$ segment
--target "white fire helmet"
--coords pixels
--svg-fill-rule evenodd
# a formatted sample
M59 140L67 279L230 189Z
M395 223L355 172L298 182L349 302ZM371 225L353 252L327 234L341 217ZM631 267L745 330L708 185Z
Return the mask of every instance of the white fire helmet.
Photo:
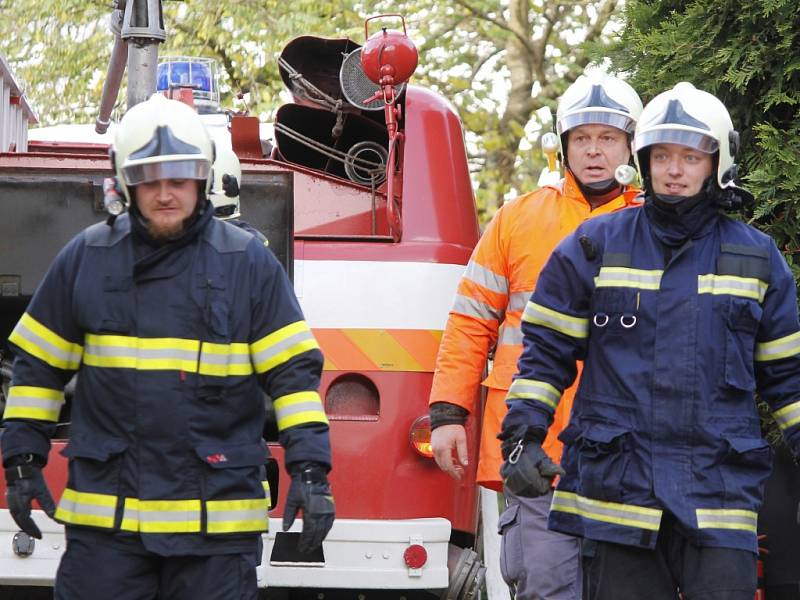
M160 94L154 94L151 98L132 107L122 118L116 130L112 153L112 161L121 189L129 203L131 199L130 188L141 183L163 179L193 179L205 182L205 196L210 191L214 146L205 126L197 113L190 107L182 102L168 99Z
M239 189L241 182L241 169L240 162L236 154L231 149L220 147L217 151L216 159L213 165L213 185L209 196L215 210L215 215L224 220L240 217L240 208Z
M612 126L632 135L642 110L642 103L636 91L626 82L609 74L597 67L590 67L566 90L559 100L556 116L556 128L562 148L562 156L565 156L566 132L578 126L588 124L599 124Z
M637 126L633 143L634 157L644 182L649 172L649 164L646 159L647 153L639 153L644 149L655 144L676 144L693 148L708 154L719 153L716 179L720 189L736 187L734 180L736 173L734 158L739 146L739 134L734 128L728 111L722 102L711 94L695 88L690 82L680 82L671 89L656 96L645 108Z

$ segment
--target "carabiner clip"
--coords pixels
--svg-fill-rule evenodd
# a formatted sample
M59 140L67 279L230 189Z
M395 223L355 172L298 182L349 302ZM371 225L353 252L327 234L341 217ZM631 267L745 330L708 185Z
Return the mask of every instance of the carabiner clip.
M517 444L509 455L508 460L509 464L516 464L521 456L523 449L523 441L521 438L517 443Z

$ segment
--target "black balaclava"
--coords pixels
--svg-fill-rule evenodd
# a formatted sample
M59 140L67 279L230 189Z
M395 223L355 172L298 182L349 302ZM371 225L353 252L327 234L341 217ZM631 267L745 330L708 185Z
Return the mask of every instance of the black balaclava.
M720 214L716 199L719 188L716 179L718 154L715 154L711 174L704 182L699 192L691 196L677 196L654 193L652 186L652 182L648 167L644 175L645 201L644 208L651 223L655 235L664 245L672 249L682 246L688 239L697 239L707 233ZM650 153L648 147L639 152L639 163L649 165Z

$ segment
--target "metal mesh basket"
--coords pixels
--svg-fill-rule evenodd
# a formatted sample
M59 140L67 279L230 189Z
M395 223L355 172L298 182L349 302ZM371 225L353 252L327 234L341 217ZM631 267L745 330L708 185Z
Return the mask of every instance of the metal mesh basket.
M371 97L381 88L369 79L363 71L360 58L361 48L358 48L345 56L340 71L340 82L344 98L353 105L364 110L375 111L384 109L384 103L382 99L374 100L366 104L362 102ZM404 88L405 84L394 85L396 96L400 95Z

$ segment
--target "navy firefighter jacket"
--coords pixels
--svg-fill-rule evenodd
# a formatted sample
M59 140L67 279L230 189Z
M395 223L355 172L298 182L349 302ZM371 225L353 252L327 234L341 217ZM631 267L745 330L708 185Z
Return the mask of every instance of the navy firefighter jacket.
M566 471L554 494L549 520L549 528L594 540L653 548L664 512L675 515L679 529L696 545L756 550L757 514L771 466L771 449L762 437L754 392L766 400L795 455L800 441L800 327L797 316L795 283L789 268L771 238L746 224L716 213L702 232L667 256L646 210L628 210L587 221L557 247L542 273L523 316L524 352L506 401L510 409L503 428L529 424L546 431L562 392L576 377L575 360L586 361L569 424L559 437L565 444L562 466Z
M267 408L264 392L272 399L286 464L313 460L330 466L328 423L317 391L322 367L322 354L303 316L285 271L262 242L239 228L210 217L210 210L196 224L199 231L189 241L144 253L126 214L111 227L102 222L79 233L58 255L9 339L18 353L6 409L2 447L4 459L27 452L45 457L64 399L63 387L76 370L80 374L71 407L71 436L63 453L69 460L69 478L55 517L63 524L139 534L147 549L164 555L229 553L254 550L259 533L268 528L269 493L264 476L268 453L262 434Z

